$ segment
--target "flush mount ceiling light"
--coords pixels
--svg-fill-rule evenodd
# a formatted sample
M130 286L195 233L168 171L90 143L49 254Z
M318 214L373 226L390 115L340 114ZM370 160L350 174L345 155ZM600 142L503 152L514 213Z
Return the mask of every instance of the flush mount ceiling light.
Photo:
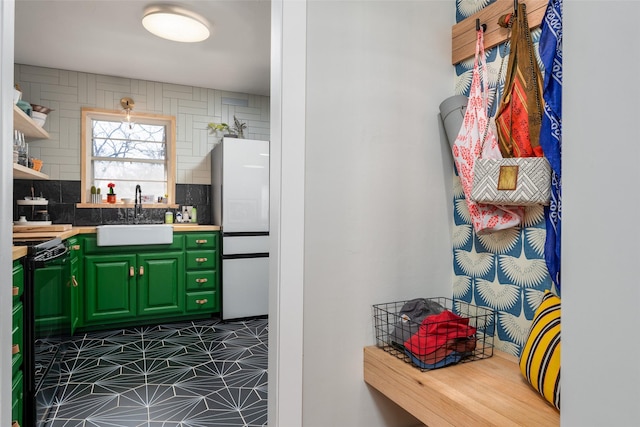
M197 14L179 7L171 5L161 4L163 5L153 5L146 8L144 14L142 21L143 26L150 32L155 35L169 40L181 42L197 42L202 41L208 38L210 34L208 22L204 18Z

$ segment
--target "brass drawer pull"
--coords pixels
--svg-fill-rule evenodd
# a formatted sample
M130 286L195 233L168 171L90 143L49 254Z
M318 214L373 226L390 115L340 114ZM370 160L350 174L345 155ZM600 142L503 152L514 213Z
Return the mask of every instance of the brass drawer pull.
M194 282L199 283L205 283L209 280L206 278L198 278L194 280L196 281Z
M14 344L12 347L12 355L14 355L20 353L20 346L18 344Z
M201 258L196 258L195 261L201 263L206 262L207 260L207 258L205 257Z
M11 427L20 427L20 425L18 421L14 421L13 420L12 425Z
M18 296L19 294L19 287L15 286L12 289L12 295L14 296Z
M140 266L139 269L139 274L140 276L144 275L144 266Z
M209 241L206 239L200 239L195 241L196 244L205 244Z
M74 287L78 287L78 283L76 279L76 276L74 275L73 274L71 278L73 286Z
M131 278L132 277L135 275L135 271L133 266L130 266L129 274Z
M71 248L72 250L76 251L80 250L80 245L72 245Z
M197 303L195 304L203 305L207 303L208 301L208 299L203 299L199 300L201 299L194 301Z

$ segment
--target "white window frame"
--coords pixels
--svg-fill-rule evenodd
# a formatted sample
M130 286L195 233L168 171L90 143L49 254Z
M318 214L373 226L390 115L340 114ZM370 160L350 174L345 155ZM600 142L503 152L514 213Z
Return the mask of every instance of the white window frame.
M81 203L76 207L84 207L119 208L118 204L110 204L106 203L96 204L90 203L90 189L94 182L93 169L91 165L92 151L92 120L121 121L124 117L122 111L82 107L81 112ZM140 123L166 126L166 154L167 189L168 203L158 203L144 204L145 207L169 207L176 208L175 199L176 164L176 118L172 116L135 112L135 122ZM106 189L104 189L103 198L106 194Z

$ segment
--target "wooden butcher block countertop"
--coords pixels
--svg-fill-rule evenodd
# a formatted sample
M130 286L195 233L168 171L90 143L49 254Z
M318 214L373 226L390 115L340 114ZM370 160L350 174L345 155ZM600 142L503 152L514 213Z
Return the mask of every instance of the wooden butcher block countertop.
M13 241L27 241L57 238L66 239L79 234L89 234L96 233L96 226L73 226L62 224L55 224L51 226L39 226L37 231L34 227L18 226L14 226ZM218 231L220 230L220 226L210 225L186 224L172 224L174 232ZM46 227L50 227L48 230ZM15 257L15 248L14 255Z
M25 246L13 246L12 251L12 258L14 261L23 257L27 255L27 247Z

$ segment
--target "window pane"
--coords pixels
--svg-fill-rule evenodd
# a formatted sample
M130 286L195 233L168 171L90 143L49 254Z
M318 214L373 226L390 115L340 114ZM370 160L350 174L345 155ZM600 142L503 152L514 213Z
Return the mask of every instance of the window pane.
M152 195L155 202L159 196L163 196L167 193L166 182L137 182L113 180L96 180L93 185L101 189L101 194L104 200L108 191L108 183L114 183L115 185L114 191L116 194L119 201L122 197L134 199L135 195L135 186L140 184L143 195Z
M161 125L138 124L134 123L130 128L128 123L119 122L113 121L93 120L93 138L99 138L132 139L136 140L149 141L164 142L166 138L165 131L165 126Z
M96 160L93 162L94 178L97 180L103 179L120 180L129 180L134 181L138 180L151 181L165 181L166 177L164 164L147 163L128 161L102 161Z
M93 157L114 157L121 158L144 159L164 160L165 156L165 144L154 142L144 142L133 140L119 140L118 139L93 139Z

